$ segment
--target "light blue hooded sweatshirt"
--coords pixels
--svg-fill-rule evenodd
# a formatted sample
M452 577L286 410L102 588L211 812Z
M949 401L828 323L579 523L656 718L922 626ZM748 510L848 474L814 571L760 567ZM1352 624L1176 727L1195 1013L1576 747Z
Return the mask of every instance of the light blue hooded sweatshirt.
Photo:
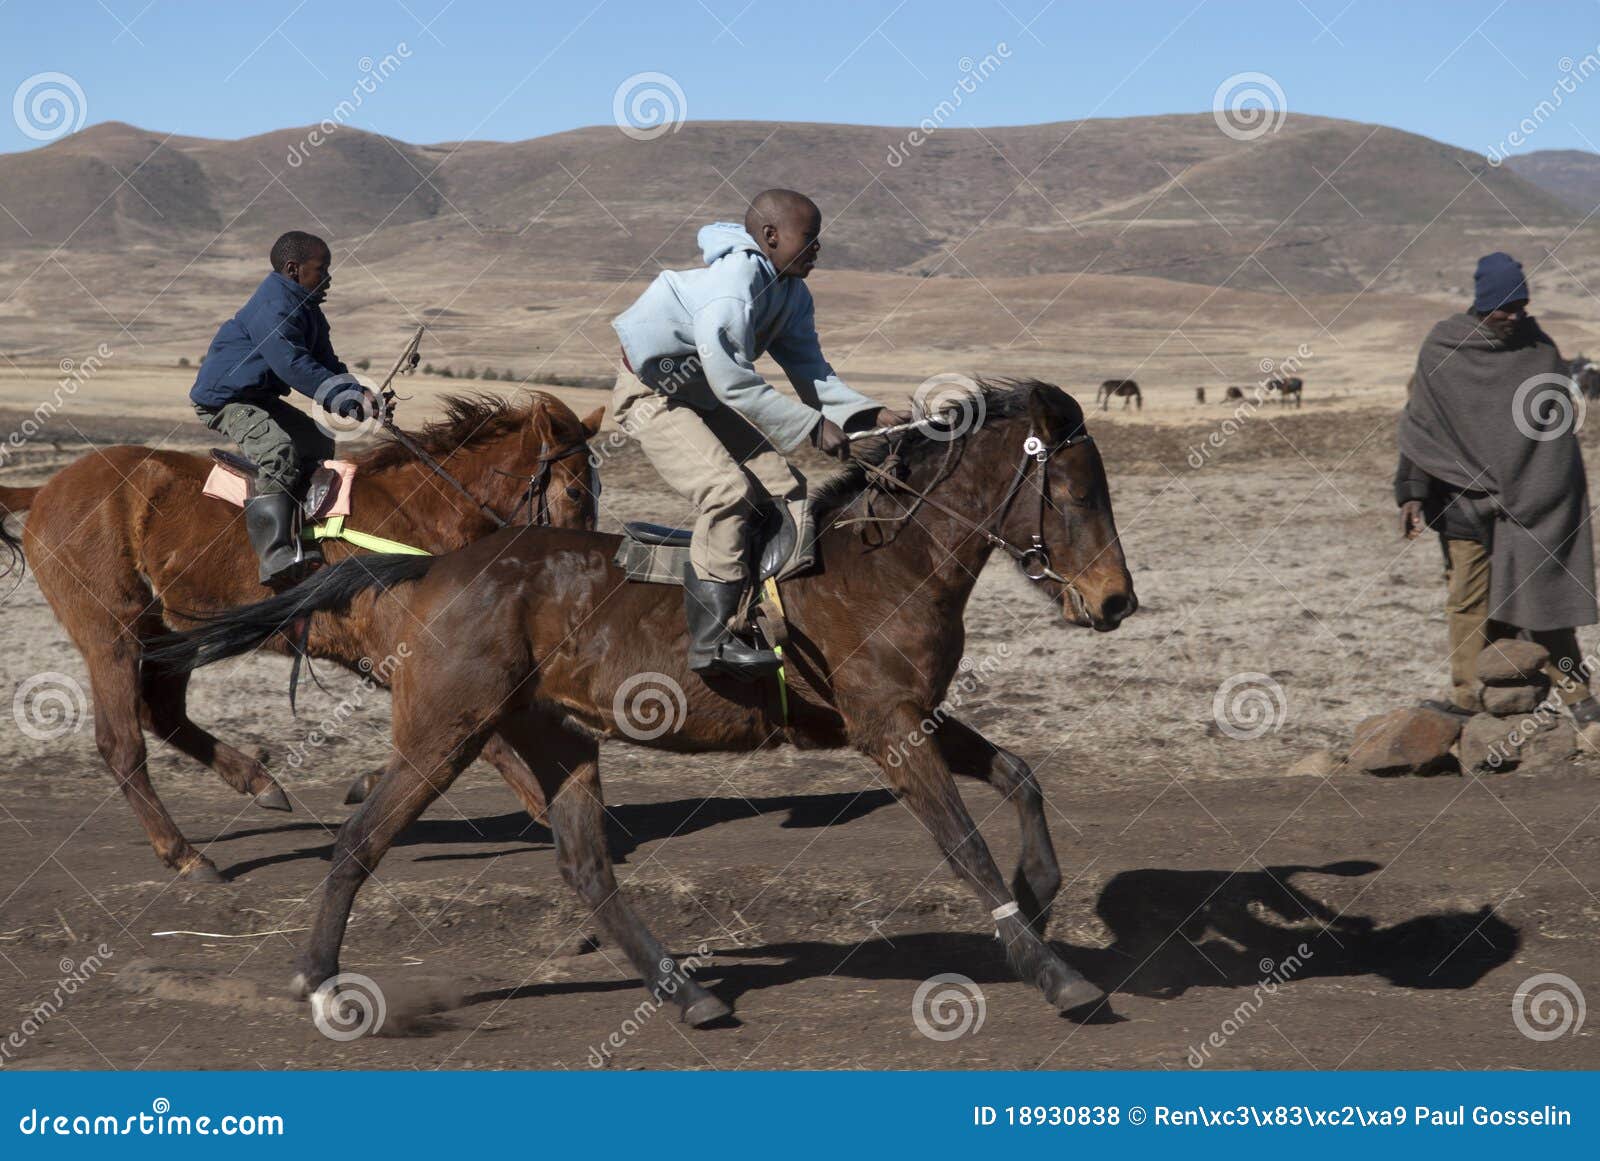
M846 386L823 356L815 327L813 299L803 279L781 279L754 239L737 223L714 223L701 228L698 237L706 268L663 272L613 324L630 365L647 385L705 412L723 403L744 415L779 451L789 452L806 438L822 414L842 428L852 417L881 405ZM753 365L760 355L768 352L786 373L800 399L796 400L775 389Z

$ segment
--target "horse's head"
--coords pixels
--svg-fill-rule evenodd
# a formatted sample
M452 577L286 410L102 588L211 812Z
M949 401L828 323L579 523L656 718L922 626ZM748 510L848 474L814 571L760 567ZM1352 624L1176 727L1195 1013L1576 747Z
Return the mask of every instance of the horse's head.
M1029 434L1040 442L1014 449L1018 462L1027 464L1027 475L1005 515L999 535L1025 552L1019 563L1025 573L1058 602L1071 623L1111 631L1137 609L1137 599L1118 537L1103 460L1087 431L1082 407L1069 395L1051 384L1035 383L1026 388ZM1044 550L1042 555L1028 551L1037 535Z
M547 523L557 527L595 530L600 484L598 469L593 466L587 441L595 435L605 414L602 406L581 420L565 402L547 392L532 392L522 443L523 460L519 468L520 482L517 495L512 502L516 511L506 514L511 523Z

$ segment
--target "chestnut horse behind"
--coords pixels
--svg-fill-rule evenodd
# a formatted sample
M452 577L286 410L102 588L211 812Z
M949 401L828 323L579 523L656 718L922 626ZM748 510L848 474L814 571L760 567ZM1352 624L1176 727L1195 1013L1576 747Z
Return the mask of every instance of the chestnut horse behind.
M546 794L560 871L659 998L677 1000L691 1025L720 1020L730 1009L684 973L629 905L615 878L604 832L597 745L602 736L680 752L748 751L788 742L804 749L854 747L872 759L994 923L1014 970L1065 1012L1089 1011L1104 997L1040 938L1061 879L1038 784L1028 764L950 714L946 696L964 653L963 612L979 572L997 548L1010 554L1069 623L1112 630L1137 607L1116 529L1104 467L1077 403L1053 385L984 386L983 425L955 439L907 433L895 450L902 476L858 463L817 493L821 570L783 582L789 689L786 721L771 689L689 672L682 595L673 587L628 582L613 563L618 537L580 531L509 529L437 559L379 556L325 570L278 597L222 616L157 647L153 663L187 669L254 650L290 619L309 614L332 633L350 618L374 625L390 649L407 641L414 651L393 682L395 756L372 795L341 828L297 988L322 1006L335 1002L340 947L355 894L391 844L498 732L526 759ZM984 780L1014 802L1021 822L1021 861L1009 888L956 789L953 774ZM671 704L668 722L638 711ZM863 536L839 520L870 520Z
M145 642L172 627L195 624L183 614L202 614L260 599L269 592L259 584L240 509L201 493L211 462L204 456L125 445L96 449L35 488L0 487L0 541L14 553L23 551L48 602L86 662L92 690L96 744L161 860L193 881L218 881L215 865L186 841L152 787L146 765L145 730L214 770L229 785L267 809L290 810L289 799L258 758L228 744L188 719L186 674L160 674L141 662ZM425 427L412 438L472 494L470 501L399 444L388 441L358 460L349 526L436 553L456 549L500 527L480 504L510 523L541 512L561 527L594 528L595 506L586 444L603 413L581 421L564 402L539 391L517 406L494 396L447 397L445 418ZM311 629L307 652L352 668L371 656L359 622L322 622ZM537 816L543 813L536 786L516 755L497 743L485 752ZM329 566L359 552L340 540L322 543ZM3 527L6 514L30 511L21 541ZM289 653L281 635L262 646Z

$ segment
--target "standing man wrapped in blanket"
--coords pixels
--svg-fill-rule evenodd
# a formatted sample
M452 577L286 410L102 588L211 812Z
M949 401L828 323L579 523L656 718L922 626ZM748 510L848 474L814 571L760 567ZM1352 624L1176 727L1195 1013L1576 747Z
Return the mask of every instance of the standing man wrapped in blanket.
M684 572L691 670L749 681L774 673L779 657L739 638L729 625L747 585L753 583L751 525L763 510L781 504L806 551L809 522L805 511L806 479L783 458L806 440L827 455L848 457L850 432L908 420L845 385L822 354L807 279L820 253L821 213L812 200L792 190L770 189L753 198L742 225L720 221L698 232L705 268L663 272L614 323L629 374L620 378L612 401L616 422L634 437L665 481L696 508L689 563ZM785 372L799 399L780 393L754 366L761 354L770 354Z
M1478 261L1472 308L1437 323L1422 346L1399 432L1400 457L1394 487L1404 536L1415 539L1427 527L1439 532L1445 565L1451 680L1449 699L1424 702L1428 707L1465 715L1478 709L1475 670L1478 654L1494 640L1521 635L1544 646L1550 654L1549 678L1587 743L1600 743L1600 703L1591 695L1575 629L1598 621L1587 477L1576 433L1577 399L1568 393L1568 366L1552 340L1526 311L1530 296L1521 264L1499 251Z

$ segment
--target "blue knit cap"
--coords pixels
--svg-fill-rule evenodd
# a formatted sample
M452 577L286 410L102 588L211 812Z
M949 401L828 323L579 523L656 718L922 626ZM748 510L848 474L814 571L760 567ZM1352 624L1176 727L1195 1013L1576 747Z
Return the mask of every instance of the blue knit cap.
M1530 296L1521 264L1505 252L1495 252L1480 258L1474 276L1475 292L1473 309L1476 314L1486 314L1504 307L1508 303L1528 300Z

